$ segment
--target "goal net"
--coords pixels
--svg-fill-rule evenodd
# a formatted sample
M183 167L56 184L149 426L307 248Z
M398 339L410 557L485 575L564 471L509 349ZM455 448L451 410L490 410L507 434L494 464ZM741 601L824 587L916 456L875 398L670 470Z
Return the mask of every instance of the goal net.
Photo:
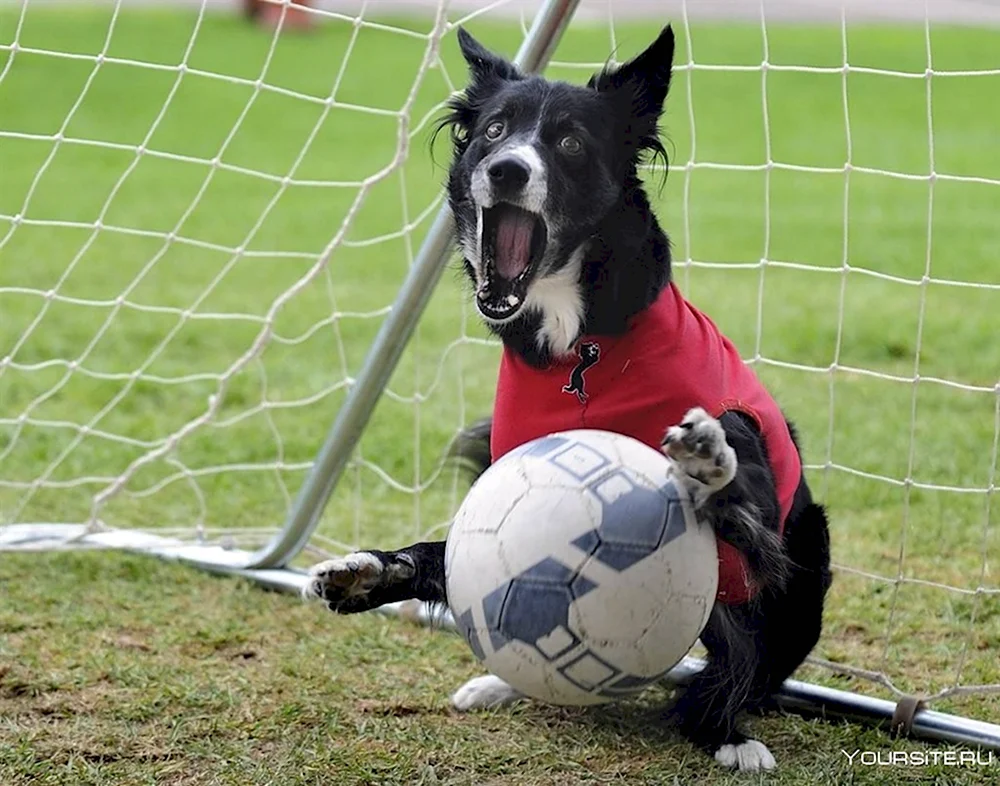
M539 5L533 2L313 2L309 32L285 23L288 9L278 2L274 28L250 24L229 2L53 4L44 0L6 0L0 14L0 548L79 547L147 539L252 550L266 544L287 520L331 424L363 372L366 356L442 205L441 187L450 153L442 138L432 159L428 146L433 119L466 78L453 33L461 23L497 52L514 55ZM1000 589L995 568L1000 542L994 494L1000 433L1000 273L996 217L1000 212L1000 156L997 145L1000 34L943 3L898 4L904 18L872 26L863 2L814 3L806 20L795 3L595 2L582 2L545 73L579 83L607 61L636 53L669 18L679 33L679 51L665 122L671 170L656 203L674 244L677 282L732 337L799 427L813 487L830 509L836 576L823 637L808 678L887 696L917 695L980 717L997 714ZM440 456L458 429L491 408L499 349L468 308L458 272L442 276L299 562L361 546L386 547L444 534L466 483Z

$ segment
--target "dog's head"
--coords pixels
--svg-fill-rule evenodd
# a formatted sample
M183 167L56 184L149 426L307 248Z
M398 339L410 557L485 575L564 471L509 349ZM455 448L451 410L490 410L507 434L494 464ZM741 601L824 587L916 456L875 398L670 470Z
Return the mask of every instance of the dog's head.
M637 183L637 166L644 151L663 155L657 125L669 87L675 36L668 25L649 48L621 67L596 73L584 87L523 75L508 61L484 48L466 31L459 29L459 44L470 69L470 82L464 94L453 100L441 127L451 127L455 151L447 189L467 270L473 283L478 311L494 327L509 322L534 304L548 279L564 279L575 287L586 243Z
M579 350L581 359L586 362L596 362L600 355L600 348L597 343L589 342L582 342Z

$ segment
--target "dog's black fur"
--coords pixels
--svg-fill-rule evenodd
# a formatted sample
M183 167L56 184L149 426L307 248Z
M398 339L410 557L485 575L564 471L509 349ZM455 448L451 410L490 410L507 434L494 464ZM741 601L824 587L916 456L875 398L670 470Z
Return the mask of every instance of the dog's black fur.
M448 180L448 193L469 278L476 289L477 303L492 332L530 365L543 366L556 355L565 355L580 335L612 335L624 333L630 318L652 304L670 280L670 244L651 208L637 168L648 156L666 158L657 127L670 84L674 37L668 26L647 50L618 69L605 69L582 88L524 75L462 31L459 39L472 76L465 95L454 100L442 126L452 130L454 157ZM738 464L731 482L707 495L699 510L720 537L744 554L760 589L752 601L740 606L716 604L701 639L709 653L708 665L682 694L672 710L683 733L726 765L752 769L769 765L739 751L747 740L735 724L740 711L761 709L817 643L823 604L830 581L827 520L802 478L781 538L777 492L762 438L752 420L738 413L725 413L719 420ZM474 178L504 139L511 143L531 130L536 168L545 174L544 202L533 237L530 264L514 282L497 274L481 222ZM339 613L354 613L406 598L445 603L444 542L420 543L395 552L369 551L338 561L336 570L315 570L310 590ZM490 420L470 426L455 443L452 451L480 474L490 465ZM579 318L554 325L545 319L579 297ZM530 189L529 166L514 163L515 188ZM499 176L491 186L502 202L507 187ZM694 433L686 422L678 433L682 442ZM692 456L706 446L689 444Z

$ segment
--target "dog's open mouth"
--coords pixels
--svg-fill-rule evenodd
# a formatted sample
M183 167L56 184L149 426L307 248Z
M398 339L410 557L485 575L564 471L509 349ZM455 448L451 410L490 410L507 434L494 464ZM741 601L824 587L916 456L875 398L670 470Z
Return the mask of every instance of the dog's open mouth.
M477 303L480 311L487 319L500 320L508 319L523 307L529 285L545 250L547 238L546 226L540 216L508 203L500 203L492 207L483 209L482 220L481 254L484 270L484 279L477 292Z

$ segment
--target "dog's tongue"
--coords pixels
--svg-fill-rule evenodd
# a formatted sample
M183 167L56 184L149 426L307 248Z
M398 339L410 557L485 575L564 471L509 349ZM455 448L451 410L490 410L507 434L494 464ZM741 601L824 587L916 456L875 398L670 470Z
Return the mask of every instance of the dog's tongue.
M503 279L512 280L516 278L529 266L534 223L534 217L525 211L514 209L506 209L499 217L496 230L495 261L496 270Z

